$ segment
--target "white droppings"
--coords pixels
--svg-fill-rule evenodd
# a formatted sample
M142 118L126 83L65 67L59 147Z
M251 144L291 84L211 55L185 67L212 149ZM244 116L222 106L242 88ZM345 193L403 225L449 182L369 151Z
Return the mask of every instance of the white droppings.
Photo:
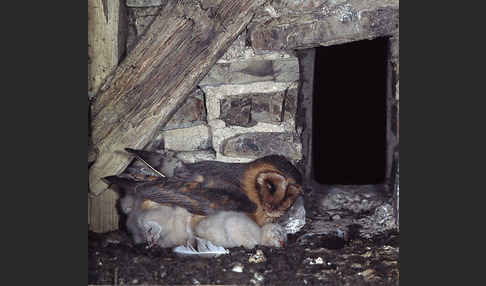
M322 258L321 257L317 257L319 258L314 259L309 262L310 265L323 264L324 262Z
M258 281L262 281L264 280L264 276L258 272L255 272L254 274L254 278Z
M233 273L234 272L242 273L244 268L242 264L240 263L238 263L234 265L232 269Z

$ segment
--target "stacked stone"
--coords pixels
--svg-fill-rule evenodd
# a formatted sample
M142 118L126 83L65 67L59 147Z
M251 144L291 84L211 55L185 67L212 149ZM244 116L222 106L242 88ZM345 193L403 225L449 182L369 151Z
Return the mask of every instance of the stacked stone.
M296 132L295 123L299 82L299 64L296 56L284 51L257 51L247 44L247 35L243 32L199 84L199 88L194 91L160 131L158 135L148 149L157 149L157 142L164 142L164 149L185 152L190 161L211 160L230 162L245 162L270 154L283 154L295 163L302 159L302 147L300 137ZM127 1L129 12L129 36L127 42L127 50L131 49L150 24L162 1Z
M297 109L297 103L299 72L298 60L294 55L284 52L259 52L246 45L246 34L242 34L212 69L200 84L206 98L207 118L210 129L212 146L216 152L216 160L235 162L247 161L270 154L282 154L295 162L301 159L301 142L295 130L295 117Z

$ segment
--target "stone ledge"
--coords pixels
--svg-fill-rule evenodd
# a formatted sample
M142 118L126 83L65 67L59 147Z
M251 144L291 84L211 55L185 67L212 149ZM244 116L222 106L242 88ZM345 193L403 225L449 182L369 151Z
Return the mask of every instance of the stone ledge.
M236 84L258 82L268 81L281 82L291 82L299 80L299 68L298 59L294 57L289 57L289 58L274 60L253 60L225 63L216 63L203 80L199 84L198 86L228 84Z
M216 119L209 122L211 136L213 149L216 151L216 160L226 162L248 162L253 160L253 158L245 157L233 157L224 155L222 146L225 140L239 135L243 135L249 133L286 133L293 134L294 129L294 125L288 122L283 122L279 125L276 125L267 123L259 122L254 126L249 128L236 126L226 126L223 120ZM293 142L296 144L295 148L299 154L294 159L290 158L294 163L301 159L301 144Z
M163 131L156 137L154 141L163 141L165 149L177 151L188 151L203 150L207 149L211 147L211 140L210 136L209 127L205 125L195 126L186 128L182 128L164 131Z
M212 150L200 150L196 151L185 151L177 152L176 157L185 163L194 163L202 161L211 160L215 160L216 158L216 153Z
M254 159L273 154L283 155L294 161L301 159L301 147L300 143L295 143L295 139L293 135L289 133L265 132L253 132L251 133L247 133L234 136L224 140L221 145L221 152L224 156Z
M129 7L148 7L161 6L162 4L162 0L126 0L126 6Z
M221 100L225 98L231 97L235 98L237 96L245 97L249 94L275 93L298 88L298 82L283 83L269 81L267 82L259 82L247 84L233 85L209 86L205 86L201 87L206 96L206 101L207 119L208 121L221 118Z

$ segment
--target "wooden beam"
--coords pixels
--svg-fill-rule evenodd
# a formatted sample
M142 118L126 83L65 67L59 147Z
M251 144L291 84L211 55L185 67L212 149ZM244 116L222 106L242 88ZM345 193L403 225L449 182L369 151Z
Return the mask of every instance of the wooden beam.
M107 77L116 67L125 47L123 29L123 13L119 13L124 6L119 3L124 0L109 1L97 0L88 0L88 95L96 94L100 87ZM110 190L101 196L95 197L88 196L88 223L91 230L97 232L104 232L118 229L118 222L119 218L115 207L117 196L115 192ZM88 167L96 160L97 154L97 150L93 148L92 141L90 137L90 127L88 127ZM90 118L90 108L88 102L88 115Z
M117 210L116 205L119 196L114 190L108 190L97 197L90 197L88 194L88 215L89 229L94 232L101 233L107 232L115 230L119 228L119 215Z
M134 48L124 61L119 65L102 86L93 105L93 143L98 152L97 160L89 169L89 186L92 193L99 196L108 186L100 179L106 176L119 174L127 167L132 158L120 152L126 147L138 149L144 148L154 136L157 129L164 125L205 75L252 19L255 9L266 2L261 0L201 0L197 1L168 1Z
M118 33L119 25L119 17L120 1L88 0L88 94L96 94L101 85L118 64L119 56L119 37Z
M93 146L91 135L91 107L89 101L88 102L88 168L96 159L97 155L96 151Z

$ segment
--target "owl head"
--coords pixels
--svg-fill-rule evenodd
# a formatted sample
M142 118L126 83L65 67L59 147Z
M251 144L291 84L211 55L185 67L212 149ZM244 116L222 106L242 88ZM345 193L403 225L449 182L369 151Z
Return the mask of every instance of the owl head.
M253 162L255 173L255 185L264 212L270 221L274 221L288 210L302 193L302 176L295 166L290 163L284 156L278 155L271 155L258 159Z

